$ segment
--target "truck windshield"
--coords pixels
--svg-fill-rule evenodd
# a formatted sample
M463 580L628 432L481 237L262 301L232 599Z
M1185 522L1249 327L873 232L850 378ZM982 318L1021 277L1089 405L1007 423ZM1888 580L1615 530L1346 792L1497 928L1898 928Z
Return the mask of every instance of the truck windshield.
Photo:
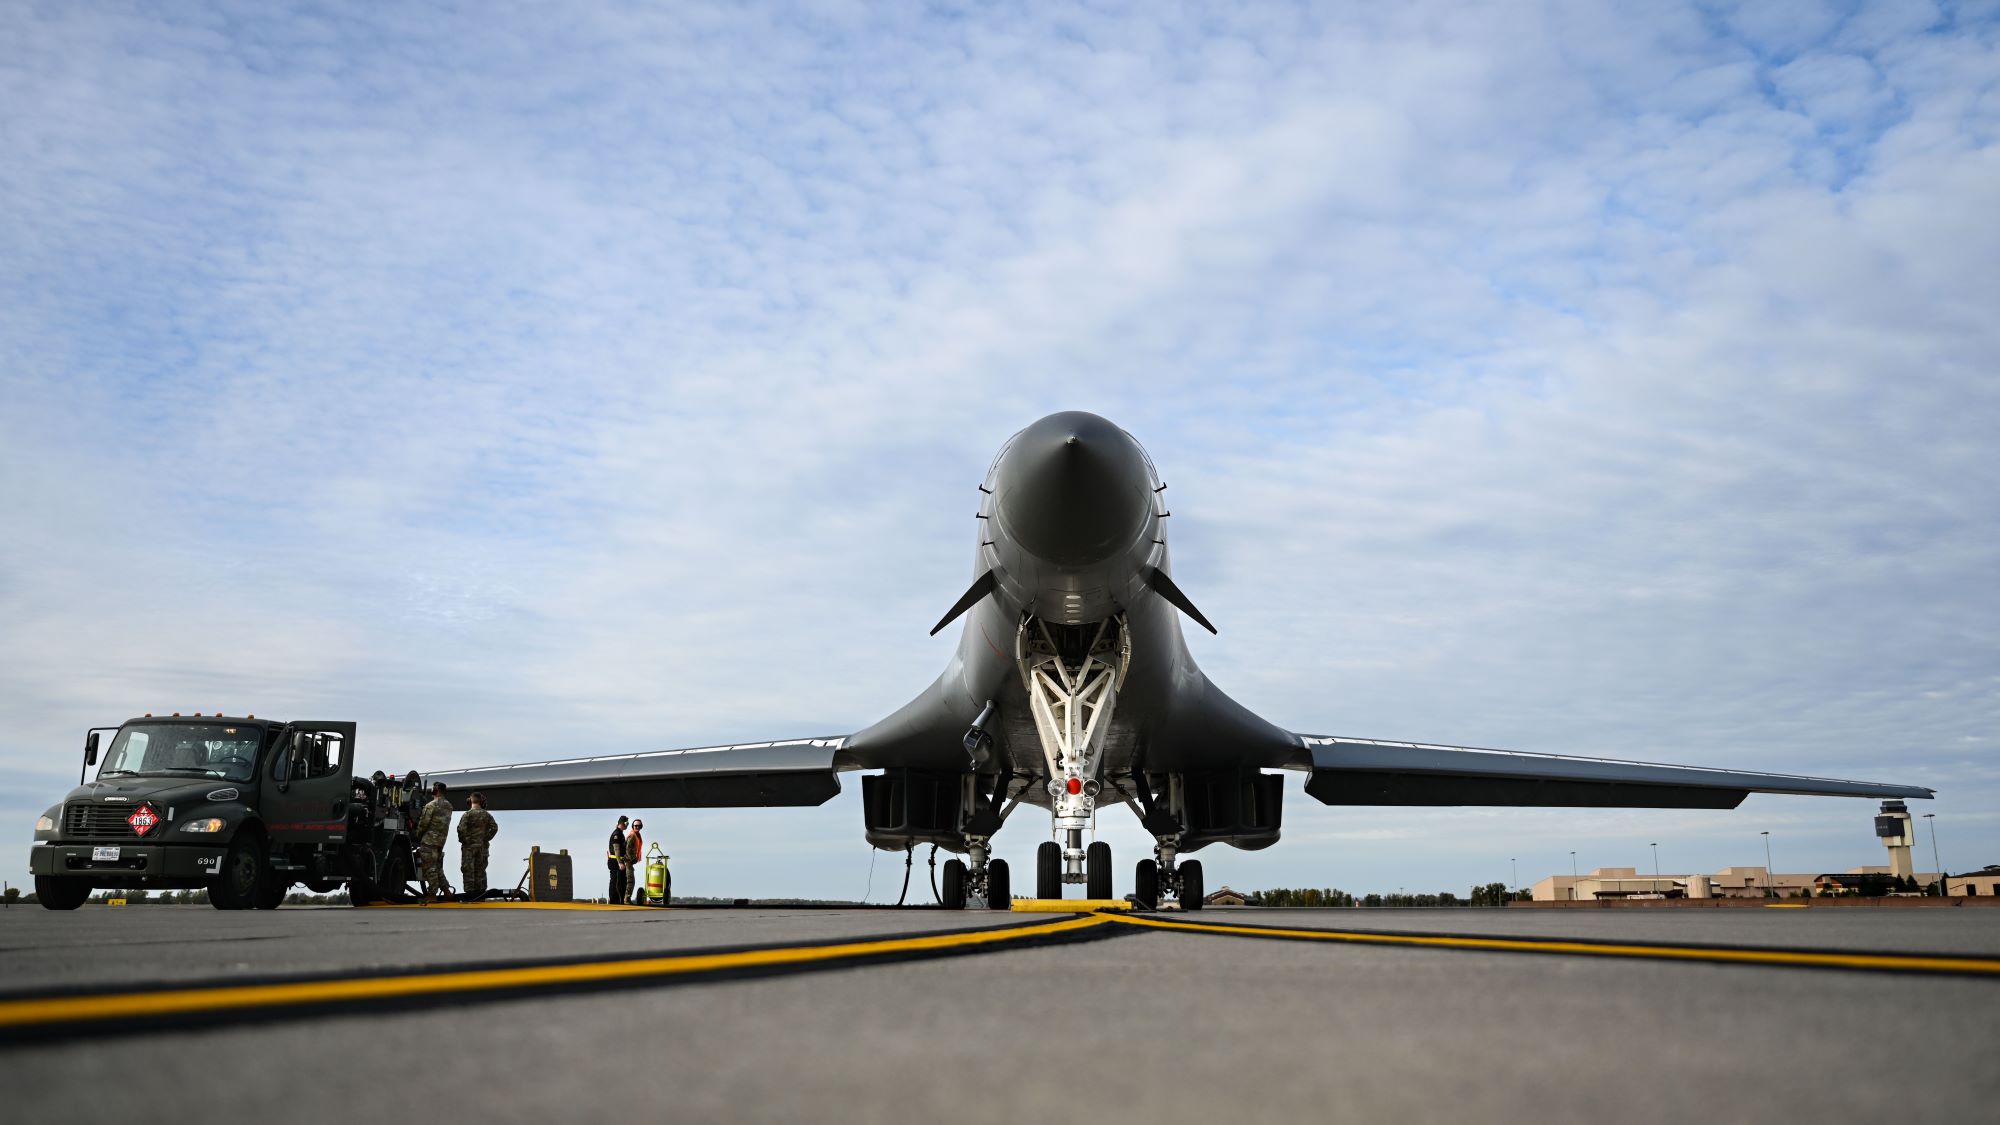
M147 725L138 724L121 727L106 755L98 777L139 775L213 777L245 782L254 778L255 762L264 731L260 727L243 725L172 723Z

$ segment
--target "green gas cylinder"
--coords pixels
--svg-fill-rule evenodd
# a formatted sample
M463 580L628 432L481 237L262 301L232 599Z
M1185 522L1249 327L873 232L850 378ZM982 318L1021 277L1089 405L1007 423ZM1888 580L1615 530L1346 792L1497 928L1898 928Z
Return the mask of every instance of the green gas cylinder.
M658 843L653 843L646 860L645 869L645 895L651 905L666 906L670 898L670 876L668 866L669 857L662 852Z

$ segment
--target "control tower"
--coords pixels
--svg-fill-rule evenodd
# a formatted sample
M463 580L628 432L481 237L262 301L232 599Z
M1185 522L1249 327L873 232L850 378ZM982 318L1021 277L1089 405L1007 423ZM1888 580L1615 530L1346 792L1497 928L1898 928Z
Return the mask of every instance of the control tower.
M1890 875L1900 878L1913 878L1912 849L1916 839L1913 821L1902 800L1884 800L1875 821L1875 834L1889 852Z

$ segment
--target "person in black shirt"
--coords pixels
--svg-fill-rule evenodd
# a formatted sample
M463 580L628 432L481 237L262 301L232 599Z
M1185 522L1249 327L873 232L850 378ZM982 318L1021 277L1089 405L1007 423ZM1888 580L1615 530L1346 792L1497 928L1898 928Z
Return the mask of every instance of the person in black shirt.
M607 846L607 866L609 873L609 890L608 901L613 904L622 904L628 896L631 885L631 866L626 839L629 818L621 815L610 835Z

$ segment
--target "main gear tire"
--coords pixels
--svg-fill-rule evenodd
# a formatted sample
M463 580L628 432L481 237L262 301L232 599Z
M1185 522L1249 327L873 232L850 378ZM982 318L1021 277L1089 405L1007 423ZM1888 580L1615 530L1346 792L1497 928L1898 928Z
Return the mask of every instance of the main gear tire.
M1158 907L1159 891L1158 865L1154 859L1143 859L1136 866L1134 900L1142 909L1154 909Z
M87 880L37 875L34 879L35 893L38 901L45 909L66 911L77 909L87 901L94 888Z
M1179 900L1181 908L1185 911L1199 910L1203 908L1205 891L1202 866L1199 860L1190 860L1179 864L1179 875L1180 881Z
M1010 869L1006 861L1001 859L993 859L988 863L987 886L987 898L989 910L1008 911L1012 909Z
M963 861L955 858L946 862L943 867L941 898L941 903L944 908L950 910L962 910L966 902L966 869Z
M1087 898L1094 900L1110 900L1113 895L1112 851L1109 842L1097 841L1089 845L1086 854Z
M218 909L227 910L251 909L257 905L259 894L274 880L261 838L252 830L239 831L227 849L216 878L210 881L208 888L210 904Z
M1044 841L1039 846L1037 852L1036 885L1036 896L1040 899L1061 899L1063 895L1061 878L1062 858L1060 847L1053 841Z

